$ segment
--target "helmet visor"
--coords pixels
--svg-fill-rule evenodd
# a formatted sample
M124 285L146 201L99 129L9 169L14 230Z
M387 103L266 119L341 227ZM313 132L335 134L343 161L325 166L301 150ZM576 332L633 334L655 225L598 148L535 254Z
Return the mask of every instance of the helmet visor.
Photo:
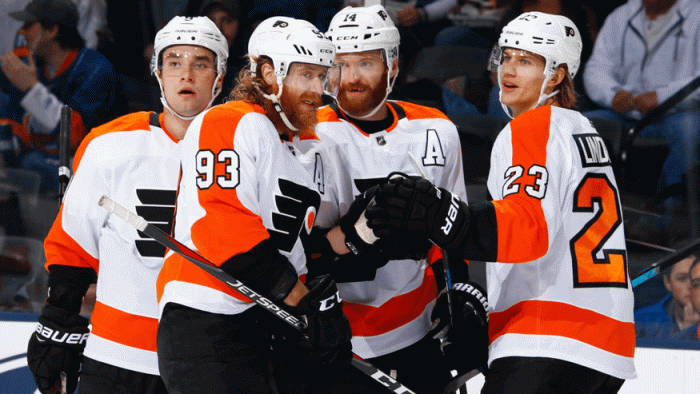
M325 94L332 97L332 98L336 99L339 91L340 84L342 71L342 66L335 64L327 70L328 72L323 84L324 95Z

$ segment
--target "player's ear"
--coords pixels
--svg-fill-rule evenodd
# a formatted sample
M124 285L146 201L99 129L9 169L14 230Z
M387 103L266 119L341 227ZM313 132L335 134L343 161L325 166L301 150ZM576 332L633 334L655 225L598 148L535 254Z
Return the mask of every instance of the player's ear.
M398 71L398 65L399 61L398 56L394 61L392 65L392 69L390 71L390 78L394 78L397 75Z
M268 86L271 86L271 91L274 95L278 91L277 80L273 66L269 63L265 62L260 67L260 73L263 80Z
M555 72L551 79L547 82L547 91L550 92L554 91L559 84L563 81L566 75L567 70L563 67L558 67Z

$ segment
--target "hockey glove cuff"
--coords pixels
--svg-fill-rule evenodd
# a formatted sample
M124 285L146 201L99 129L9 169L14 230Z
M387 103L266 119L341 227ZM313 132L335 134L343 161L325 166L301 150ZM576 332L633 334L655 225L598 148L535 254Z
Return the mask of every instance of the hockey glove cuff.
M446 290L441 294L431 316L433 323L432 335L442 340L442 349L452 369L456 369L462 374L477 368L486 367L488 355L488 304L485 291L476 283L469 281L454 283L452 294L452 304L451 311L448 304ZM453 326L449 328L450 314L452 315Z
M39 324L29 340L27 354L28 366L41 393L49 393L52 388L61 378L61 372L65 372L67 392L71 393L76 389L86 340L89 335L88 320L81 316L47 304L38 319Z
M351 205L348 211L341 219L339 224L341 229L345 235L345 243L349 250L355 255L367 252L374 240L374 234L371 233L372 230L362 223L358 224L358 221L372 201L378 189L378 186L373 186L357 196ZM358 228L361 230L359 233Z

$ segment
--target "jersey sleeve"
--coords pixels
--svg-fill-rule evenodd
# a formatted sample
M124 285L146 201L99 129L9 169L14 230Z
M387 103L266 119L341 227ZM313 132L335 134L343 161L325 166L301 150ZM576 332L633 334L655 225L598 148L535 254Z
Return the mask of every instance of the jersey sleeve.
M561 154L552 154L557 151L550 138L550 107L543 107L537 110L530 111L513 120L499 136L494 144L488 181L488 189L494 200L492 203L493 209L484 209L478 214L495 216L497 244L494 242L496 261L511 263L532 261L545 255L549 249L550 237L550 228L556 228L560 217L557 203L560 199L556 196L559 192L555 172L564 171L561 167L565 162Z
M107 221L109 213L97 204L102 195L111 195L111 189L100 164L106 152L99 148L99 142L92 143L97 139L88 137L81 144L75 156L73 167L74 174L65 193L64 199L58 214L44 242L45 253L47 258L46 267L56 264L61 265L92 268L97 274L99 265L99 239L101 230Z
M232 256L249 251L256 245L270 237L260 215L263 209L270 209L261 205L259 194L263 192L259 188L261 178L266 180L265 167L258 161L265 151L270 149L266 144L276 140L254 133L269 133L272 126L263 116L255 113L243 116L214 109L206 114L200 121L198 151L194 152L191 159L196 161L195 166L186 166L191 168L199 167L200 174L184 174L196 180L197 204L202 211L201 217L194 221L191 231L192 241L197 247L202 255L207 256L214 264L220 265ZM231 130L225 133L220 132L221 129ZM209 168L217 169L210 173Z

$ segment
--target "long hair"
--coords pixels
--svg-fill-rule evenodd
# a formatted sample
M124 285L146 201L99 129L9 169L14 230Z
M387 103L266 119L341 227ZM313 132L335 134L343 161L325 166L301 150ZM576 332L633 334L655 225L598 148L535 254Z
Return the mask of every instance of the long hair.
M577 100L577 94L574 87L574 83L571 77L566 64L561 66L565 72L565 76L561 83L554 90L559 90L559 94L555 98L561 107L571 109L575 109Z
M262 65L267 64L273 65L271 59L262 56L256 59L250 57L248 61L256 63L256 68L257 72L253 73L249 67L244 67L239 73L236 79L236 83L229 95L229 100L242 100L263 106L268 100L263 97L263 94L270 94L272 86L266 83L262 77L261 73Z

